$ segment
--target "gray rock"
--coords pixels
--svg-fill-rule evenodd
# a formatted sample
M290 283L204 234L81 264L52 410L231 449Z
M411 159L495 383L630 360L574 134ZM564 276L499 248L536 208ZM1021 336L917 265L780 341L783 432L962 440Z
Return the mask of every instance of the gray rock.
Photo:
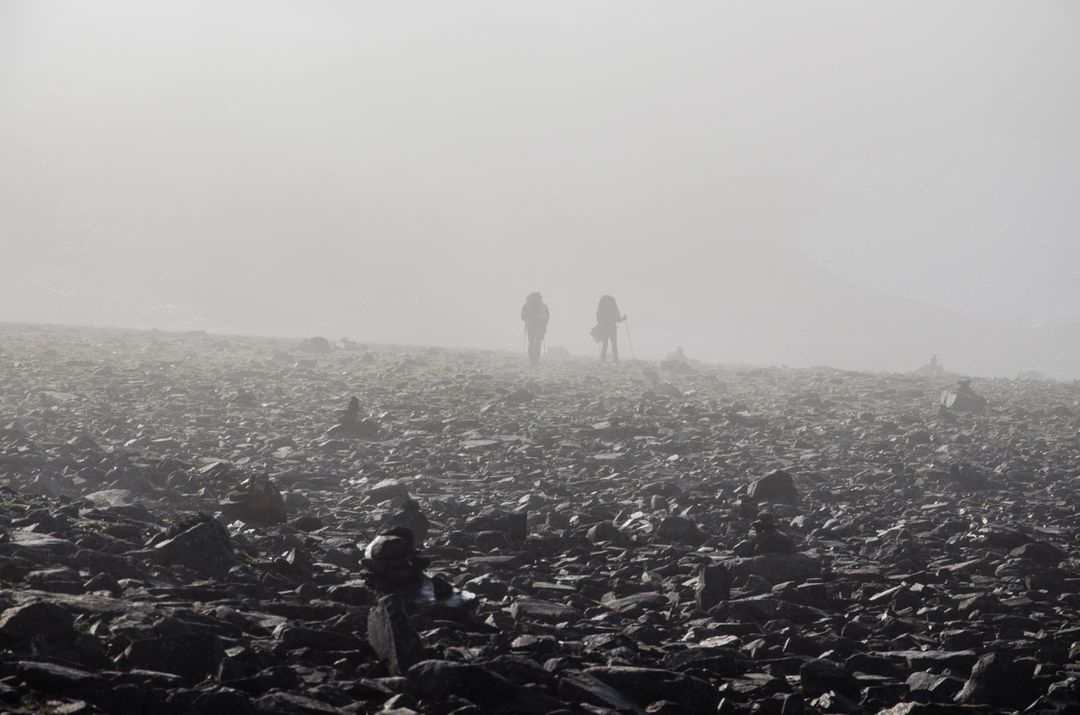
M539 691L519 686L481 666L440 660L424 660L411 667L406 676L406 690L422 702L440 704L455 696L472 702L484 712L490 712L498 708L525 715L542 715L560 709L563 704Z
M24 645L37 635L48 641L61 642L71 641L76 635L73 618L68 609L54 603L44 602L35 602L24 605L12 607L0 614L0 642L10 647L19 647Z
M698 608L703 611L708 611L720 603L729 599L732 580L731 574L723 564L718 563L704 565L699 569L694 587L695 595L695 602Z
M223 575L237 562L231 537L225 527L214 519L205 516L180 533L155 545L154 556L159 563L182 565L193 570L210 575Z
M859 681L852 675L834 662L824 659L813 659L802 664L799 669L800 683L800 690L805 697L812 698L829 692L834 691L854 700L858 700L860 687Z
M1058 564L1066 558L1066 554L1060 549L1048 543L1040 541L1035 541L1017 547L1011 550L1010 555L1017 558L1029 559L1042 564Z
M381 597L378 604L370 610L368 615L367 634L368 642L379 658L385 664L392 675L404 675L409 668L423 658L423 649L419 634L411 623L402 601L399 597L391 595Z
M671 515L664 518L657 528L656 535L658 539L670 541L677 543L691 545L697 545L703 542L706 538L701 532L697 524L691 520L680 516Z
M224 656L224 647L220 638L215 635L207 633L192 633L190 634L148 639L135 640L122 653L121 660L127 667L176 674L192 682L196 682L207 676L215 673Z
M561 674L557 688L557 692L560 697L570 702L585 703L617 711L621 713L632 713L636 715L644 715L644 709L636 702L628 696L593 675L575 670L568 670Z
M257 698L254 703L258 713L264 713L288 715L314 715L329 714L340 715L341 709L317 699L296 693L280 691L271 691Z
M602 604L616 613L629 614L660 610L670 608L671 603L665 594L644 592L610 600Z
M670 700L681 704L692 712L715 712L719 698L714 688L705 681L682 673L662 669L619 666L589 667L584 673L591 675L633 699L640 705L645 706L658 700Z
M586 536L592 543L611 542L620 543L624 541L626 535L610 522L602 522L592 526L587 532Z
M744 580L751 576L760 576L774 584L790 581L801 582L821 575L821 558L803 553L768 553L726 562L726 566L736 580Z
M231 715L254 715L256 709L246 694L239 691L223 687L218 687L202 693L195 698L190 706L190 715L218 715L225 712Z
M980 703L1024 708L1037 697L1030 669L1013 661L1007 654L994 652L987 654L979 658L962 690L956 696L956 701L963 704L975 704Z
M368 643L356 637L327 630L287 624L283 624L274 630L274 637L290 650L304 647L316 650L342 651L357 650L364 648Z
M534 598L520 598L515 601L510 610L511 615L518 620L528 620L555 623L570 621L577 621L582 615L578 609L561 604Z
M297 347L299 351L311 354L328 354L333 352L333 346L328 339L320 336L304 339Z
M15 663L13 669L16 674L33 687L47 691L58 691L75 690L89 688L101 683L103 679L99 675L83 670L47 662L29 661L20 661Z
M790 474L783 470L778 470L752 482L747 489L747 495L752 499L762 502L781 502L793 504L799 502L799 493Z

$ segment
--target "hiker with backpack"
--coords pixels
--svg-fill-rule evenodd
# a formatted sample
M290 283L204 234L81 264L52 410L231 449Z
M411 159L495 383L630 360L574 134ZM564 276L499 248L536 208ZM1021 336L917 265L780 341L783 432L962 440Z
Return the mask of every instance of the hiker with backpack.
M539 292L533 292L527 296L526 301L521 310L521 319L524 323L524 327L528 340L528 351L530 362L535 365L539 364L542 344L545 336L550 315L548 309Z
M614 363L619 363L618 346L618 323L626 321L626 316L621 314L614 298L609 295L605 295L600 298L596 314L597 325L594 329L594 336L601 344L601 362L606 362L609 343Z

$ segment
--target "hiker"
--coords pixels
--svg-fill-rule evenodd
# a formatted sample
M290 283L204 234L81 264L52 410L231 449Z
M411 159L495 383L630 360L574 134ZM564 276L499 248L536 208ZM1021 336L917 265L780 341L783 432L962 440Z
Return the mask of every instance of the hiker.
M534 365L539 364L541 349L549 320L549 311L539 292L529 294L521 310L521 319L525 325L525 331L528 337L528 351L530 362Z
M609 295L605 295L600 298L596 315L597 324L596 328L601 345L601 362L606 362L609 342L614 363L619 363L618 346L618 323L626 321L626 316L621 314L614 298Z

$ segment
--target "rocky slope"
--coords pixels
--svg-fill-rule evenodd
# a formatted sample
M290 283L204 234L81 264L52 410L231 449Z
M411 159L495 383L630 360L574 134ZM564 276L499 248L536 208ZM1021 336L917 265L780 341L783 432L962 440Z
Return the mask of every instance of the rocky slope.
M1046 381L973 381L989 407L973 414L939 409L941 377L804 370L626 364L617 368L569 358L530 369L519 356L219 336L7 325L0 328L0 697L9 712L104 713L545 712L620 713L1074 712L1080 710L1080 562L1076 558L1080 496L1080 386ZM385 577L400 563L417 577L395 595ZM377 535L395 525L401 529L364 550Z

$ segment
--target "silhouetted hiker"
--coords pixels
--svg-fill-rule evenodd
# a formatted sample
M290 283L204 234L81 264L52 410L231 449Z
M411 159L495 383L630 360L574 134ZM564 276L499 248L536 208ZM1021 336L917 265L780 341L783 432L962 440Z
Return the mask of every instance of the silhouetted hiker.
M541 346L543 342L550 317L548 307L544 303L539 292L529 294L521 310L521 318L524 322L529 344L528 349L531 364L538 364L540 360Z
M601 344L601 362L606 361L609 342L614 362L619 363L618 346L618 329L617 324L626 320L626 316L621 314L614 298L609 295L605 295L600 298L596 315L598 334Z

